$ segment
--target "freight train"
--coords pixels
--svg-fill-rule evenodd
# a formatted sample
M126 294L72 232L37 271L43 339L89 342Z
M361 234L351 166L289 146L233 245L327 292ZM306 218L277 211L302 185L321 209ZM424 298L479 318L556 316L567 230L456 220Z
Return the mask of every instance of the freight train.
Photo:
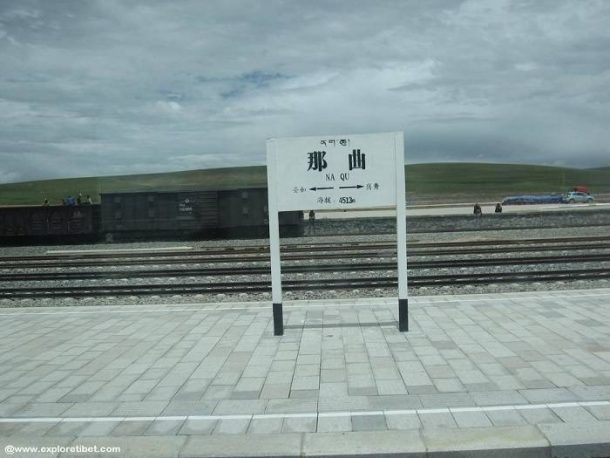
M101 194L101 204L66 206L29 206L0 208L0 243L7 244L46 242L64 243L79 242L180 239L244 238L267 237L268 231L267 188L244 188L224 190L119 192ZM298 236L303 234L303 213L299 211L280 213L280 231L282 236Z

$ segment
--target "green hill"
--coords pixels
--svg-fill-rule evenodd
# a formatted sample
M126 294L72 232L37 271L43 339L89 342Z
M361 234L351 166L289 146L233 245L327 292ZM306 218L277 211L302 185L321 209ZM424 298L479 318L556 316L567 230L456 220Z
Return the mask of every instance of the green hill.
M610 193L610 168L578 169L531 165L468 163L432 163L428 164L415 164L406 166L406 179L408 198L411 202L435 198L451 201L465 199L486 201L497 200L509 194L565 192L575 185L587 185L593 193ZM81 193L85 196L89 194L95 202L99 201L100 193L121 191L172 190L266 186L266 168L262 166L212 169L138 175L61 179L25 182L0 185L0 205L36 205L42 203L46 197L53 204L58 203L66 196Z

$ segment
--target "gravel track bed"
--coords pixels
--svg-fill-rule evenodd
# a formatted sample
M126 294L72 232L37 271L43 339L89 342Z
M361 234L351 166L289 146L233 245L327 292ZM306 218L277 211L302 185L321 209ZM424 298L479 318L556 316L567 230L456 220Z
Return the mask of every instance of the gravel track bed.
M167 303L188 303L242 301L270 301L271 293L240 293L231 295L209 294L140 297L128 296L77 299L71 298L37 299L0 299L0 307L103 305ZM584 228L458 232L434 234L415 234L409 237L409 242L449 242L529 238L546 238L608 235L608 227L588 227ZM189 246L193 249L265 245L269 242L264 239L252 240L238 240L179 242L153 242L143 243L18 247L0 247L0 256L26 256L46 254L48 250L80 250L143 249ZM413 296L426 295L493 293L566 289L584 289L610 287L609 280L578 280L538 283L520 283L410 288L409 294ZM378 288L376 289L283 292L285 300L308 299L397 296L396 288ZM297 244L360 242L395 242L395 236L385 234L381 235L357 236L309 237L282 239L282 245ZM410 274L419 276L459 273L496 272L531 272L535 267L528 265L506 265L502 266L451 269L447 268L409 270ZM236 263L171 264L161 262L155 265L141 266L116 266L114 270L201 268L217 268L240 265ZM562 255L571 256L592 251L576 250L536 251L533 245L531 252L505 253L501 255L468 255L468 259L487 259L491 256L502 257L540 256ZM216 277L195 276L191 277L176 277L171 281L176 284L200 281L236 281L269 280L269 275L241 276L232 275ZM538 269L549 270L560 270L592 268L610 268L610 262L574 263L545 264ZM396 260L390 256L384 257L376 256L367 258L316 260L319 264L362 263ZM316 274L287 274L286 279L323 278L341 278L353 275L348 272L339 273L321 272ZM108 271L107 267L73 267L68 269L42 268L35 270L42 272L66 271L71 272L81 271L85 272ZM410 261L464 259L464 256L445 255L410 256ZM125 278L117 283L158 284L167 282L168 278L160 279L152 277L133 280ZM396 276L395 270L357 271L357 275L363 277ZM78 285L102 285L116 283L116 279L78 281ZM72 286L75 281L36 282L36 286ZM1 282L2 287L32 287L32 282ZM282 265L312 265L312 261L284 261ZM6 273L30 272L32 269L5 269L0 271ZM241 264L250 266L269 266L267 261ZM598 249L595 254L610 253L610 249Z

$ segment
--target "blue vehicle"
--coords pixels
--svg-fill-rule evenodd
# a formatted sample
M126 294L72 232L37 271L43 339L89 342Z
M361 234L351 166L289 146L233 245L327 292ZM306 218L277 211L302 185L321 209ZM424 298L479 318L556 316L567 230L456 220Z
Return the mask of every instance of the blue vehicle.
M516 205L539 204L545 204L560 203L564 202L564 197L560 194L552 194L550 195L527 195L511 196L507 197L502 201L502 205Z

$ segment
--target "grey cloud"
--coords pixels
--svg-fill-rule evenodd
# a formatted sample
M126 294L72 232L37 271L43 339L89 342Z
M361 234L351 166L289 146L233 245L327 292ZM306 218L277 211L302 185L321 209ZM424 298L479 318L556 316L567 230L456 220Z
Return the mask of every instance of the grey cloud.
M610 62L606 56L610 38L610 2L591 0L455 0L264 1L202 1L24 0L0 2L0 181L72 175L113 174L264 163L264 138L297 135L404 130L409 162L436 160L475 160L599 166L608 164Z

